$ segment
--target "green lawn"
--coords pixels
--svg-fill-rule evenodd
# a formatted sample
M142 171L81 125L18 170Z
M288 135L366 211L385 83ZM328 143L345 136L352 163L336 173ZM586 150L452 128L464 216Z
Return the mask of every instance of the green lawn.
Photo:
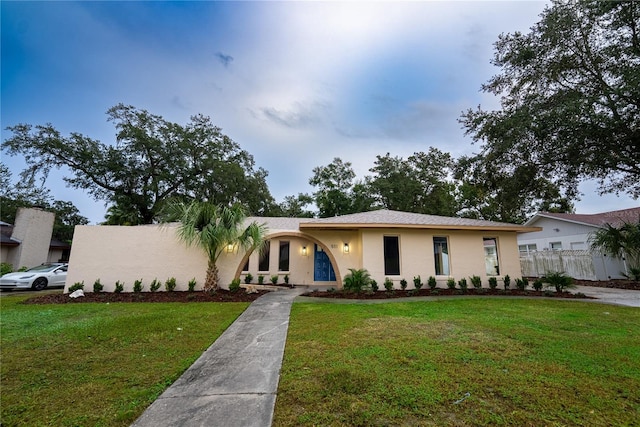
M408 426L431 425L479 426L484 425L539 426L640 426L640 309L570 301L485 299L451 299L435 302L359 304L296 303L293 307L277 400L274 426Z
M26 296L13 295L0 298L0 344L2 349L0 371L1 413L0 426L129 426L154 399L186 369L247 307L249 303L158 303L35 305L16 304Z

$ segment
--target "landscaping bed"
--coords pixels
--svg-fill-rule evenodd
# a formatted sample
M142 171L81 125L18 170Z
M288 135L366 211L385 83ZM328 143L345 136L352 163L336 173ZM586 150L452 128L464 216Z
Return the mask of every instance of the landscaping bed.
M609 288L625 289L630 290L640 290L640 281L625 280L615 279L617 280L601 281L575 280L575 285Z
M388 299L423 296L453 296L468 295L491 296L510 296L533 297L575 298L586 299L594 299L583 294L567 292L543 291L511 289L506 290L502 289L490 289L486 288L478 289L472 288L465 291L458 289L451 289L437 288L433 290L429 289L411 290L400 290L369 292L362 292L358 293L354 292L341 290L323 291L315 291L303 294L303 296L326 298L357 299Z
M24 301L23 304L52 304L75 303L86 303L91 302L95 303L138 302L237 302L251 302L269 291L265 290L260 290L253 293L248 293L243 290L233 292L226 290L220 289L215 292L194 291L192 292L184 291L162 292L141 292L137 293L125 292L120 293L102 292L99 293L87 292L84 297L72 298L67 294L51 294L35 296Z

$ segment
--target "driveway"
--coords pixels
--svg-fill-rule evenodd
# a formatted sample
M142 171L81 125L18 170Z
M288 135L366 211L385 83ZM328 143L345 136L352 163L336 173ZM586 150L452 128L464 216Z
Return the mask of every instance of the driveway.
M640 291L612 288L606 288L587 286L576 286L576 288L569 290L573 293L577 293L580 292L588 296L599 298L597 302L620 305L634 307L640 307Z

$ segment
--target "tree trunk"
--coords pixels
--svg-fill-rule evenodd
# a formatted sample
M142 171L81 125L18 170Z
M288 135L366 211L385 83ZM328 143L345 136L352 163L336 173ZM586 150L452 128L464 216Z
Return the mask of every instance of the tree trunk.
M218 280L219 282L218 274L218 270L217 266L213 260L209 260L207 272L205 281L203 289L209 292L215 292L218 288Z

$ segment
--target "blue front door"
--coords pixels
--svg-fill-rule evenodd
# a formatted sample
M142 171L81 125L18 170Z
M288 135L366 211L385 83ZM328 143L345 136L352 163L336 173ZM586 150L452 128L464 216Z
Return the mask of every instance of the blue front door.
M314 244L314 281L336 281L335 273L328 256L320 246Z

